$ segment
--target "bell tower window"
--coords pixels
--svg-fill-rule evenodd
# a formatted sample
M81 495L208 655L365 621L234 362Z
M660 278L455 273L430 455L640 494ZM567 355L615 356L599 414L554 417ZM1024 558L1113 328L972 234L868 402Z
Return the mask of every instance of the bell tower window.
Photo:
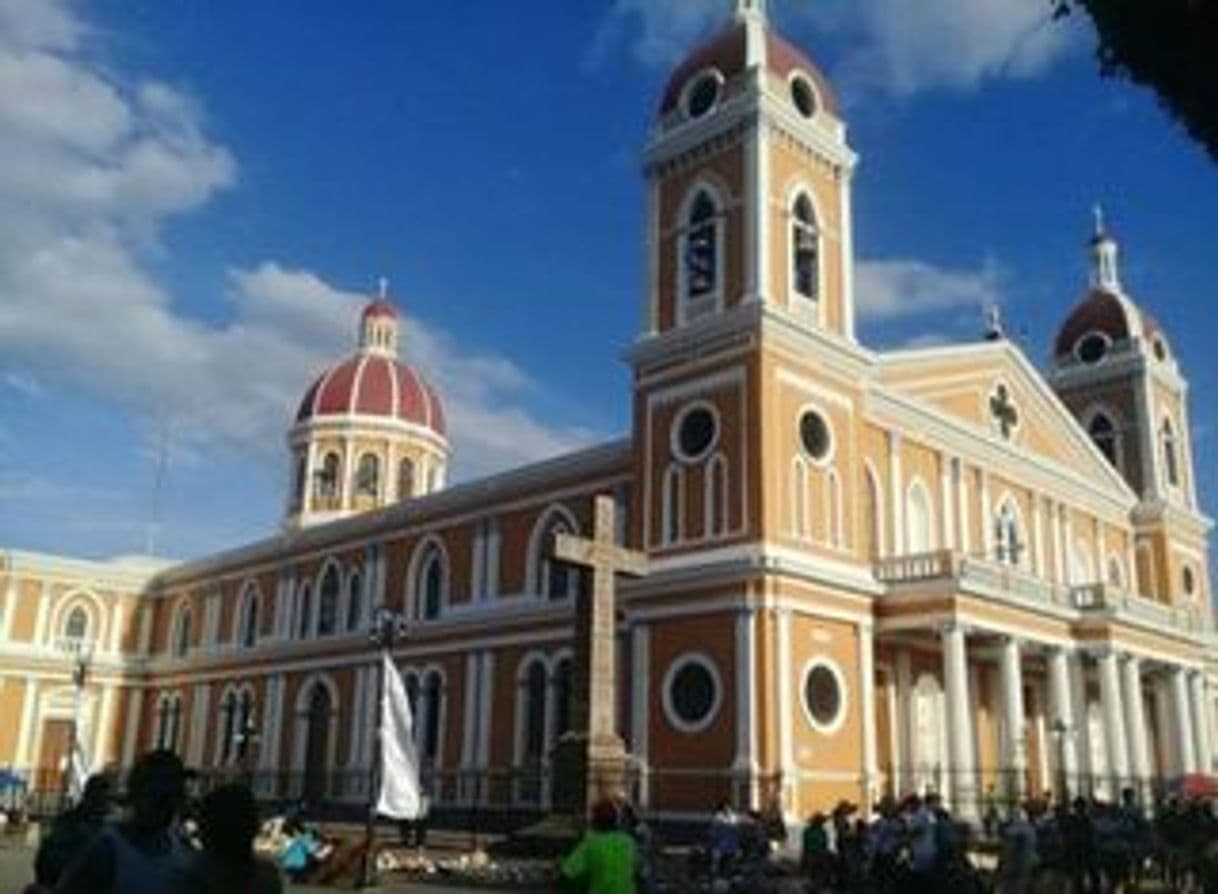
M356 490L359 495L364 496L376 497L379 490L379 461L376 455L368 453L361 456L357 471Z
M719 205L708 187L699 187L688 207L679 236L679 267L680 275L679 292L684 320L692 319L712 309L722 295L722 223Z
M1172 424L1170 420L1164 420L1160 434L1165 474L1169 485L1175 487L1179 486L1180 480L1176 438Z
M811 200L806 193L801 193L795 201L792 211L792 283L796 295L811 301L820 300L820 232Z
M1109 416L1102 412L1098 412L1093 417L1088 427L1088 432L1095 445L1114 467L1118 466L1117 451L1117 434L1115 426Z
M337 498L339 486L341 460L337 452L330 452L324 455L321 468L316 472L315 491L315 497L320 500L332 500Z

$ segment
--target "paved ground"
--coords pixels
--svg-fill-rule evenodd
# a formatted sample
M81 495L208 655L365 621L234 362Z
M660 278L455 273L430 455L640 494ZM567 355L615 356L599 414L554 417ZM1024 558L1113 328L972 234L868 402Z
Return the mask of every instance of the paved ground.
M0 841L0 894L18 894L32 879L32 868L33 855L31 851L19 843ZM481 894L488 894L488 889L472 889L448 887L440 887L412 884L386 885L376 890L382 891L388 894L459 894L477 891ZM314 888L295 886L290 886L286 889L293 894L334 894L335 888Z

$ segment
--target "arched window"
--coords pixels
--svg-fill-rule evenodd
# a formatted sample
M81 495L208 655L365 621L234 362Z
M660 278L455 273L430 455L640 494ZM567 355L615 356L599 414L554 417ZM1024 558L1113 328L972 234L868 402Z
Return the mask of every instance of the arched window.
M360 625L363 617L363 606L364 600L362 576L358 570L353 570L349 576L347 588L348 592L346 621L345 627L348 632L356 631Z
M332 500L338 498L341 467L341 460L338 453L331 451L324 455L321 466L315 473L315 497L320 500Z
M1024 548L1021 539L1017 511L1011 502L1004 502L994 521L996 558L999 563L1014 566L1020 564Z
M173 633L173 654L179 658L185 657L190 648L192 635L191 626L192 620L190 607L182 607L175 617L175 623Z
M579 569L563 562L554 561L550 554L555 536L559 534L577 534L578 532L568 518L557 510L552 510L546 520L542 535L536 539L534 561L535 579L539 594L544 598L553 601L577 598L580 582L580 573Z
M794 536L799 539L808 539L811 531L809 508L809 473L806 463L802 457L798 456L793 460L790 497L792 514L791 523L791 529Z
M791 234L792 256L792 281L794 293L809 300L818 300L820 295L820 233L811 199L806 193L801 193L795 200L792 210L792 230Z
M437 764L440 753L440 735L442 719L443 682L439 672L431 670L424 675L422 685L422 700L420 716L421 728L421 757L426 764L433 766Z
M249 689L244 689L240 697L236 733L236 757L238 761L244 760L248 753L255 733L254 707L253 694Z
M240 642L243 647L250 648L255 645L259 634L260 599L257 591L252 587L246 591L240 619Z
M1119 557L1114 555L1109 557L1107 581L1108 585L1119 590L1125 589L1125 575L1123 565Z
M331 563L327 568L322 578L319 589L317 633L322 636L331 635L336 632L339 614L339 604L341 592L341 583L338 568Z
M1168 484L1173 487L1179 485L1179 469L1176 438L1172 424L1169 419L1165 419L1161 428L1161 439L1164 467Z
M925 553L933 549L931 500L928 491L920 481L915 481L910 487L907 494L906 529L906 551L911 554Z
M79 642L86 638L88 631L88 614L83 606L77 605L69 613L63 626L63 635L66 639Z
M727 532L728 505L727 462L722 454L716 454L708 463L706 469L706 489L704 501L705 524L704 530L706 537L719 537Z
M708 188L700 188L690 204L679 241L680 247L679 263L682 274L681 296L688 303L695 304L701 300L712 300L721 292L720 227L719 211L715 200Z
M415 483L415 469L414 462L409 458L404 458L399 461L398 468L398 484L397 491L399 500L406 500L413 496Z
M312 592L309 583L305 582L300 585L297 600L297 636L300 640L308 638L312 632Z
M664 475L662 523L663 543L667 545L679 543L683 539L684 477L682 468L675 463L669 465Z
M379 459L375 454L365 453L360 457L357 468L356 483L356 494L362 496L377 497L379 493L380 463Z
M1092 418L1088 426L1088 432L1093 442L1114 467L1118 465L1117 442L1117 434L1115 426L1109 416L1102 412L1097 412Z
M840 482L835 469L830 469L826 475L826 508L827 540L830 546L841 549L844 545L844 524Z
M414 587L415 598L414 602L416 619L431 620L439 617L443 607L447 575L446 560L442 549L435 543L429 543L424 547L424 551L417 565Z
M554 738L560 737L571 729L571 701L573 693L573 661L569 658L562 658L557 662L554 672L553 688L555 704L554 709Z
M157 730L155 742L157 748L174 751L177 747L181 721L182 704L180 695L174 694L162 694L158 702L157 713Z
M237 732L238 710L238 700L235 691L229 690L222 701L221 716L220 764L225 765L229 763L232 757Z

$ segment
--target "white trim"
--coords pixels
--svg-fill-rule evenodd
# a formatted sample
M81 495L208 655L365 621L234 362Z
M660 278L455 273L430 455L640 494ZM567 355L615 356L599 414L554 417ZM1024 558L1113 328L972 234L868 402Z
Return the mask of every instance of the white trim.
M567 527L569 533L577 537L582 535L581 528L575 515L565 503L555 502L549 505L538 514L531 529L527 544L525 593L530 594L541 600L559 602L561 598L547 600L547 595L543 590L547 583L543 579L542 570L548 559L547 551L548 547L544 540L548 532L557 521L562 521Z
M717 406L711 401L704 399L695 399L684 406L675 414L669 428L669 444L671 455L678 461L686 465L693 465L701 463L714 453L719 444L722 428L721 415ZM699 454L688 454L683 451L680 444L680 430L687 417L697 410L707 410L711 416L714 424L712 438Z
M936 534L936 521L933 501L929 490L917 474L909 482L904 491L904 498L906 506L906 529L903 550L908 553L918 553L934 551L938 548ZM913 526L915 516L913 512L915 494L919 496L919 501L925 509L925 543L915 542Z
M436 533L430 533L421 538L413 549L407 570L405 602L408 617L415 622L428 623L442 618L447 612L451 604L451 580L452 574L449 554L444 539ZM441 584L440 603L436 617L432 618L424 617L425 606L419 601L422 594L421 580L422 564L433 548L437 550L441 564Z
M714 722L722 705L723 697L723 686L721 677L713 659L706 653L699 651L688 651L679 655L671 661L663 679L661 701L666 719L674 731L687 734L696 734L706 729ZM711 678L713 691L711 704L705 716L695 722L687 722L678 715L673 704L671 690L677 674L690 665L697 665L704 669Z
M888 514L885 509L885 491L875 467L869 458L863 458L862 462L864 479L864 487L870 489L874 504L874 518L865 518L863 523L871 526L868 536L874 541L872 545L876 555L863 557L869 561L887 555L886 545L887 541L886 523Z
M730 482L727 459L721 451L709 457L704 467L704 483L703 506L704 513L703 536L706 540L726 536L731 529L730 518ZM722 484L722 492L718 501L714 498L717 475ZM712 524L717 517L719 525Z
M797 450L813 465L823 469L831 465L836 456L837 446L837 438L834 431L830 415L820 406L811 402L806 402L798 409L795 419ZM823 455L819 457L813 456L807 449L803 439L802 426L803 420L808 414L812 414L820 418L828 437L828 446Z
M808 660L804 665L800 675L800 692L799 701L805 721L812 730L827 735L835 735L844 725L848 712L849 699L845 676L840 667L833 659L822 653L818 653ZM823 668L829 671L835 679L839 690L839 701L838 712L830 722L823 723L816 719L807 703L806 691L808 679L813 670ZM865 725L866 720L859 715Z
M678 107L686 121L700 121L713 115L723 102L726 81L724 75L717 67L712 65L703 67L690 75L682 86L678 100ZM689 106L694 88L707 80L713 80L716 85L716 92L712 103L701 113L696 115L692 113Z
M813 322L819 328L825 328L827 309L825 250L829 241L824 224L825 217L822 212L814 189L804 179L798 179L786 189L783 209L786 268L785 276L786 288L785 305L789 311L801 320ZM800 226L811 230L816 236L816 296L808 296L796 290L795 241L792 236L796 227L795 205L801 197L806 197L812 209L813 221L810 227L801 222Z

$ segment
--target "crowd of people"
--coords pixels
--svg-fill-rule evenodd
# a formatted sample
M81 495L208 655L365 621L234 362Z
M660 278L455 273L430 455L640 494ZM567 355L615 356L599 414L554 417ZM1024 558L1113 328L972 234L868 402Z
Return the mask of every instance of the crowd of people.
M277 866L256 856L252 845L260 827L257 805L248 786L225 785L204 796L189 826L182 822L187 800L187 775L181 760L172 752L160 750L143 755L133 767L127 780L125 816L113 819L114 794L110 780L104 776L90 777L77 804L58 816L41 842L35 858L34 881L27 888L27 894L108 894L234 894L281 894L282 884Z

